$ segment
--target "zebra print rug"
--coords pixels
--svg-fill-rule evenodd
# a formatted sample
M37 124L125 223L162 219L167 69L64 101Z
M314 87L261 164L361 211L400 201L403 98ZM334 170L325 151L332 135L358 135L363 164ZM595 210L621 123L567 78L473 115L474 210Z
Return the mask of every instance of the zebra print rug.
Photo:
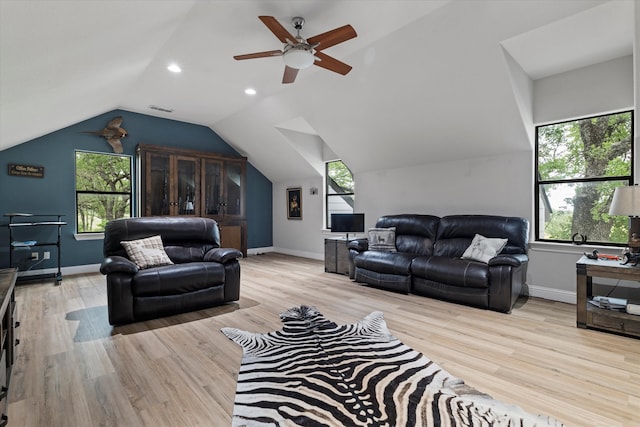
M282 312L280 317L284 325L282 330L264 334L248 332L233 328L221 328L224 334L243 348L243 356L238 378L232 426L367 426L371 427L418 426L561 426L552 418L527 414L519 407L503 403L466 385L462 380L452 376L429 359L402 343L389 332L381 312L374 312L355 324L338 325L327 319L313 307L301 306Z

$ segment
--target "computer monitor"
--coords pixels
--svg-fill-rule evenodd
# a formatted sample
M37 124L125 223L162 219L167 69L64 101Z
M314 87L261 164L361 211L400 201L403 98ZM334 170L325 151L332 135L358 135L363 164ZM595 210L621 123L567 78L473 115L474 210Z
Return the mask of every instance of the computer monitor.
M342 233L346 233L348 239L348 234L351 233L364 232L364 213L353 213L347 214L344 213L340 214L331 214L331 232Z

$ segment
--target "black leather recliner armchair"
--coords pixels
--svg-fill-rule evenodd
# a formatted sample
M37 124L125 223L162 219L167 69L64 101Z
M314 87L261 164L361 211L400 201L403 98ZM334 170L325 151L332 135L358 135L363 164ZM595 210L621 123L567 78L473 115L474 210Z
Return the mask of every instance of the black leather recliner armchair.
M240 266L238 258L242 258L242 253L236 249L220 247L220 236L217 224L213 219L189 217L141 217L111 221L106 225L103 252L105 257L99 271L106 275L109 323L113 325L124 324L206 308L238 300L240 288ZM130 260L125 249L119 242L140 239L157 235L161 236L165 252L174 264L141 269Z

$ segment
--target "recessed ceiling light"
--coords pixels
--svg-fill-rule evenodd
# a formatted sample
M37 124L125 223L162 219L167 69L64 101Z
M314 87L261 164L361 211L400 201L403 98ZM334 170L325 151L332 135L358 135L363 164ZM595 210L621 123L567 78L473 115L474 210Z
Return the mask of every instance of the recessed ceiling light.
M173 63L166 68L170 71L175 73L179 73L182 71L180 67L177 64Z
M244 90L245 94L250 95L255 95L257 93L255 89L251 88L248 88Z

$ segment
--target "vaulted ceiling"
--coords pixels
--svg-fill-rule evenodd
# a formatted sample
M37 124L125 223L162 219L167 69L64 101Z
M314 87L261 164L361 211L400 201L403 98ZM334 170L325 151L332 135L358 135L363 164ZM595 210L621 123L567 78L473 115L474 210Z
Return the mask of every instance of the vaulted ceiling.
M454 159L531 149L530 133L513 82L514 71L531 81L633 53L634 30L634 0L404 0L234 0L116 1L0 0L0 151L116 108L209 126L274 182L318 176L322 159L340 157L356 172L409 166ZM294 34L290 19L299 15L307 20L301 35L308 37L351 23L359 37L329 48L324 52L354 67L345 77L318 67L301 70L294 84L282 85L283 62L280 57L235 61L233 55L279 49L283 46L258 19L259 15L272 15ZM174 61L184 70L177 75L166 70ZM253 97L244 94L248 86L258 91ZM174 110L167 114L149 106Z

